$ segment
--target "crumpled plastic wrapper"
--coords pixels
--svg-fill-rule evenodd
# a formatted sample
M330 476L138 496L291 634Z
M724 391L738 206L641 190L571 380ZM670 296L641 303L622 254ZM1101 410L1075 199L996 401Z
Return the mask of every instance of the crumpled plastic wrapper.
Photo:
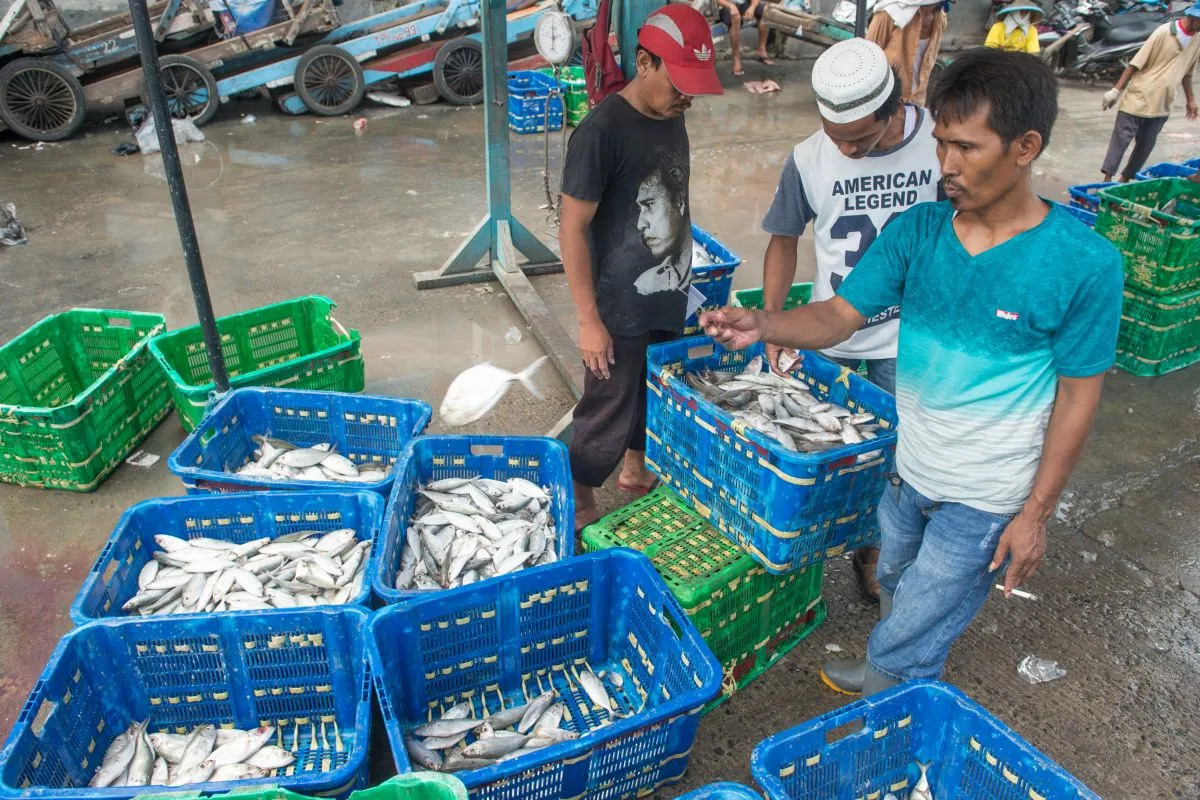
M1019 663L1017 668L1018 674L1031 684L1037 684L1054 680L1065 676L1067 672L1055 660L1043 659L1033 655L1028 655Z

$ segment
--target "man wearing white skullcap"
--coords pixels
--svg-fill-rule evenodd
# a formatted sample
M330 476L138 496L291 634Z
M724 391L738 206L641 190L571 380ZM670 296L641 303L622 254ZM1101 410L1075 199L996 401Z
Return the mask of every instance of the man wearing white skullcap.
M771 237L764 259L764 305L768 311L781 311L796 272L798 239L810 222L813 227L817 266L813 301L830 299L881 229L896 215L915 204L938 199L940 173L929 113L918 106L901 103L901 84L880 46L860 38L837 43L819 57L813 67L812 82L824 128L796 146L786 159L774 200L762 224ZM849 340L824 352L851 369L866 361L869 379L890 393L894 388L899 308L890 308L867 321ZM879 588L874 575L879 550L864 547L853 555L860 586L867 599L878 602ZM767 345L768 360L779 370L780 347Z

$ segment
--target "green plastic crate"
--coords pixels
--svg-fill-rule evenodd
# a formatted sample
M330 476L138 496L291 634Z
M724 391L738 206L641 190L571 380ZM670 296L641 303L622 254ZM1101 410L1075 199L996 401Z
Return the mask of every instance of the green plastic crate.
M581 537L588 553L611 547L630 547L647 555L721 664L724 673L723 692L705 708L706 713L755 679L823 622L827 613L822 594L823 564L818 563L786 575L772 576L665 487L659 487L648 495L612 513L584 530Z
M359 331L347 330L330 315L336 304L323 296L306 296L219 318L217 323L231 388L259 386L350 392L362 392L365 380ZM172 399L185 431L192 431L203 417L215 388L201 330L198 325L154 337L149 347L170 381Z
M784 310L786 310L809 303L812 296L813 286L811 282L793 283L784 304ZM753 288L735 291L732 306L759 309L763 309L763 288Z
M1123 369L1139 376L1160 375L1190 365L1200 359L1200 288L1168 295L1149 295L1127 285L1125 289L1121 323L1117 346L1117 364Z
M115 310L75 309L46 317L0 349L0 481L35 487L93 491L169 412L167 382L147 348L151 336L166 329L163 315Z
M561 86L564 93L567 125L576 126L588 115L589 107L583 66L567 66L559 69L557 79ZM554 69L549 67L536 70L541 73L556 78Z
M1119 184L1099 190L1100 207L1095 230L1111 240L1123 253L1127 283L1152 294L1165 294L1200 287L1200 185L1183 179L1171 178ZM1160 210L1173 201L1174 209L1171 214Z

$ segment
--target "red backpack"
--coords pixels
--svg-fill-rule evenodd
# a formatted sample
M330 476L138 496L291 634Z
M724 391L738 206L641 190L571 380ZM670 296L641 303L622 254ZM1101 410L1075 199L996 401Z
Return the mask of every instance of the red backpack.
M609 41L610 19L612 0L600 0L595 23L593 27L583 36L582 44L583 67L585 71L589 108L593 108L607 96L621 90L628 82L617 62Z

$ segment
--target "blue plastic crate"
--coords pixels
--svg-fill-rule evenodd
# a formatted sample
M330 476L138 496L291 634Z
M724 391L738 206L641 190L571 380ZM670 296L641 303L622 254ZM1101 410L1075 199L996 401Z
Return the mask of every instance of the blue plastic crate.
M520 703L554 686L568 707L563 724L581 734L580 738L481 769L458 773L476 800L531 798L550 800L633 797L679 779L686 769L702 707L720 691L720 666L646 557L629 549L611 549L515 573L490 581L411 599L378 612L370 623L367 647L378 699L398 772L411 771L402 735L460 702L471 702L475 717ZM622 690L613 693L621 713L607 726L580 687L577 671L590 668L618 673L624 678Z
M875 440L818 453L792 453L712 404L683 382L682 374L701 369L742 370L750 359L762 353L762 344L743 351L727 351L706 337L694 337L651 347L648 351L647 440L646 464L714 526L775 575L789 572L877 540L878 530L875 509L894 459L897 421L894 398L865 379L814 352L804 352L803 371L797 374L819 398L878 416L882 427Z
M98 618L125 617L120 607L137 593L138 574L157 548L153 536L162 533L189 540L201 536L241 544L264 536L274 537L302 530L329 531L352 527L360 539L374 542L366 568L363 589L350 604L369 605L371 597L370 577L373 573L379 545L377 540L385 509L385 499L375 492L255 492L154 499L133 506L122 515L70 609L72 620L79 625ZM280 613L275 610L254 613Z
M546 124L547 119L544 113L538 113L526 116L517 115L510 112L509 117L509 126L512 131L525 134L542 132L547 130L554 131L562 130L563 124L563 114L561 110L552 110L549 117L549 129Z
M1167 162L1162 162L1145 168L1136 174L1137 180L1147 180L1167 178L1186 178L1197 172L1198 167L1194 165L1178 164Z
M1099 800L1098 796L959 690L942 682L911 681L879 694L849 704L760 742L751 756L751 772L770 800L846 800L850 798L881 797L889 791L905 799L918 779L917 761L931 763L928 776L936 800Z
M557 81L536 71L516 71L508 73L508 110L510 129L525 133L547 130L547 109L549 106L549 130L558 130L562 128L566 100Z
M712 263L708 265L692 266L692 285L707 298L697 313L689 316L685 322L684 335L693 335L700 332L699 315L704 311L728 305L735 270L741 264L741 259L707 232L693 224L692 229L693 242L701 247L707 252Z
M412 515L419 487L429 481L450 477L484 477L500 480L519 477L550 488L553 520L557 537L557 554L561 560L575 553L573 486L566 447L556 439L536 437L511 437L467 435L418 436L406 449L398 475L387 505L372 584L376 596L387 604L431 593L397 590L394 585L405 540L408 521Z
M762 800L762 795L750 788L741 784L730 782L718 782L706 785L678 797L677 800Z
M219 401L168 459L169 469L182 480L189 493L230 492L261 490L330 490L365 489L387 494L394 480L396 463L405 445L424 430L433 412L428 404L417 400L357 394L265 388L235 389ZM254 435L268 435L303 447L331 441L339 453L357 464L378 464L388 469L384 478L373 482L287 481L237 475L232 472L252 459L257 445L253 440Z
M1090 227L1094 228L1097 220L1097 213L1075 205L1067 205L1056 203L1056 205L1060 207L1069 214Z
M98 620L73 630L60 641L19 715L0 757L0 796L78 800L130 798L148 791L146 787L92 789L86 787L112 739L135 721L149 720L149 731L187 732L200 723L249 729L265 723L275 726L289 750L298 729L297 762L277 775L257 780L195 784L185 789L205 793L243 787L275 785L308 794L342 797L367 783L371 675L362 653L368 613L362 608L343 606L272 613Z
M1088 184L1077 185L1069 187L1070 201L1071 205L1091 212L1095 215L1099 210L1099 191L1118 184L1114 182L1100 182Z

